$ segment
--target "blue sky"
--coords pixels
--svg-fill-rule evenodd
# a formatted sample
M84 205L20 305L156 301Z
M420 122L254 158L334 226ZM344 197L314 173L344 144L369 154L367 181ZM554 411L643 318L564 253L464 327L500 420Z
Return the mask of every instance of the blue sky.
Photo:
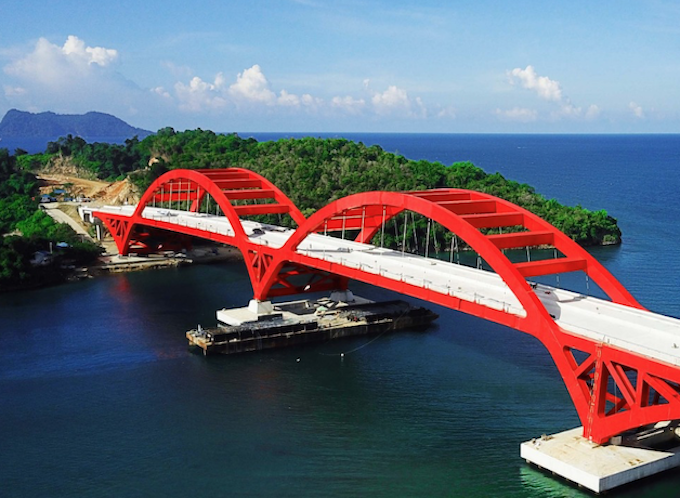
M180 130L198 127L217 131L394 132L493 133L497 132L614 133L680 133L680 2L616 0L556 2L534 1L449 1L277 0L164 2L156 1L23 0L3 2L0 36L0 115L13 108L35 112L81 113L93 110L114 114L136 126L154 130L167 125Z

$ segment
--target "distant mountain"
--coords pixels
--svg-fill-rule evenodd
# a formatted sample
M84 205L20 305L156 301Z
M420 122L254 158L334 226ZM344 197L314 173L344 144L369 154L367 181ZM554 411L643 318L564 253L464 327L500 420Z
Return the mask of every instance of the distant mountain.
M0 123L0 139L31 138L53 140L69 134L87 139L94 138L124 139L137 136L141 139L153 133L152 132L131 126L115 116L97 112L89 112L83 115L62 115L51 112L44 112L36 114L13 109L7 112Z

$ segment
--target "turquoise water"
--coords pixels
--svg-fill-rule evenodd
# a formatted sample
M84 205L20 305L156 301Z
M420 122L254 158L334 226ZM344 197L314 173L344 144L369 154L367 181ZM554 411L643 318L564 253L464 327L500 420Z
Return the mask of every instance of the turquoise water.
M438 307L441 317L433 327L382 336L374 342L360 339L243 356L206 358L188 352L183 332L197 324L213 324L215 308L245 305L251 293L246 271L237 263L110 276L52 288L0 296L0 497L64 496L351 496L580 497L589 495L527 466L519 457L519 443L533 437L574 427L579 421L559 377L541 343L521 333ZM618 157L619 143L604 140L597 161L587 162L599 137L547 137L527 159L510 138L446 136L452 149L484 152L485 168L526 182L535 172L537 189L566 202L579 202L588 207L605 207L621 221L626 242L619 248L598 248L595 253L649 308L680 317L677 295L678 264L677 197L680 139L671 136L662 148L652 136L629 149L627 163ZM617 496L677 496L680 473L673 472L623 491ZM572 162L593 177L578 186L564 172ZM356 293L376 299L394 297L387 291L356 284ZM413 141L424 150L439 150L442 135ZM571 287L586 285L574 278ZM398 142L403 136L382 136Z

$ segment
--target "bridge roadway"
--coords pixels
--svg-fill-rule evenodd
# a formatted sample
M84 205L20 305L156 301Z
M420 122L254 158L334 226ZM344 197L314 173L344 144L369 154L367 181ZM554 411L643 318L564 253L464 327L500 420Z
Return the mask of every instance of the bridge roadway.
M493 272L401 252L320 234L311 234L299 245L298 252L310 257L340 264L426 288L520 316L526 316L523 307L500 277ZM561 328L570 333L674 365L680 366L680 320L643 310L634 309L605 300L545 285L538 284L535 289L536 294ZM231 236L235 233L226 217L171 209L146 207L142 213L144 218ZM295 230L243 220L242 225L252 243L277 248L283 246ZM106 206L92 210L128 215L132 215L136 206Z

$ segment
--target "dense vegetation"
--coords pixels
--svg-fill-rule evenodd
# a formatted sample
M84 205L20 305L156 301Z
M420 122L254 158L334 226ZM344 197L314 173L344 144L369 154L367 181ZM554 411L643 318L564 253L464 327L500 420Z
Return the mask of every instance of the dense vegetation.
M252 138L244 139L235 134L221 135L199 129L179 133L170 128L165 128L141 141L136 138L126 140L124 144L88 143L81 138L70 135L48 144L46 153L29 155L18 149L14 157L0 150L0 232L20 231L25 237L5 237L0 252L0 285L34 278L25 256L51 241L64 240L78 248L73 236L63 232L66 228L52 223L36 206L37 185L32 172L51 165L56 159L67 160L84 175L106 180L129 178L143 191L156 178L170 169L244 167L260 173L284 191L307 216L331 201L358 192L374 190L404 191L445 187L460 187L490 193L522 206L547 220L582 245L619 244L621 234L616 222L604 210L592 212L580 206L568 207L537 194L531 186L506 179L499 173L488 174L468 161L447 166L437 162L415 161L385 151L377 145L368 146L343 139L283 139L273 142L258 142ZM417 234L413 239L422 239L426 229L425 220L416 220ZM451 235L440 230L439 240L442 244L450 242ZM398 245L397 236L386 235L386 245ZM417 242L410 247L417 250Z
M488 174L468 161L446 166L438 162L414 161L385 151L377 145L367 146L342 139L319 139L315 138L289 139L260 143L253 139L243 139L235 135L218 135L209 131L196 130L177 133L168 127L140 142L139 147L146 157L159 159L158 163L133 175L142 190L155 178L168 169L181 168L207 168L244 167L262 174L285 192L306 216L333 200L358 192L376 190L404 191L448 187L468 188L492 194L522 206L547 220L582 245L619 244L621 234L616 221L603 210L592 212L580 206L566 206L537 194L531 186L506 179L500 173Z
M65 266L89 263L101 253L99 247L90 242L82 242L75 232L67 225L56 223L40 209L36 197L38 193L38 182L32 173L16 168L16 157L9 155L8 149L0 149L0 234L3 234L0 244L0 291L21 287L39 285L60 281L66 276ZM30 263L36 252L53 250L50 264L40 266ZM61 243L67 247L57 248L57 243Z
M343 139L283 139L273 142L258 142L252 138L244 139L235 134L222 135L199 129L177 133L171 128L165 128L141 141L134 139L126 140L124 146L100 143L88 144L82 138L69 136L48 144L46 154L20 155L17 160L22 169L34 170L48 163L55 155L71 157L73 163L85 173L106 180L120 179L128 175L142 191L156 178L169 169L243 167L260 173L282 189L307 216L331 201L360 191L383 190L398 191L428 189L448 186L472 189L492 194L517 204L544 218L582 245L618 244L621 234L616 221L603 210L592 212L580 206L564 206L535 192L533 187L504 178L500 173L489 174L469 162L461 162L446 166L437 162L415 161L385 151L377 145L368 146Z
M66 157L71 159L81 175L112 181L123 178L130 173L146 166L148 161L137 137L125 140L124 145L104 143L88 143L82 138L69 135L47 144L46 152L39 154L18 154L16 159L19 169L27 171L36 171L49 165L55 157Z

